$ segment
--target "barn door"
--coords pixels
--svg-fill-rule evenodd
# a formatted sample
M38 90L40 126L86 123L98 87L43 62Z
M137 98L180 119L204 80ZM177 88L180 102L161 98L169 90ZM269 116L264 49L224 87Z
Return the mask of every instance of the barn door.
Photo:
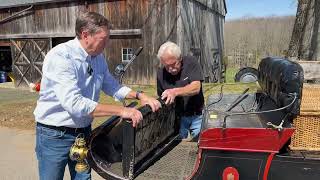
M18 87L28 86L28 84L32 82L37 82L41 80L42 74L42 66L45 55L49 51L50 47L50 39L11 39L11 46L13 66L13 72L15 80L15 86Z

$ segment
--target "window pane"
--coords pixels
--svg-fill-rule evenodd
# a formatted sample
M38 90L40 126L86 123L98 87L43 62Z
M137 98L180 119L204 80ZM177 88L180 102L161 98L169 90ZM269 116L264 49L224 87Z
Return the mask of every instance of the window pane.
M125 48L122 49L122 54L127 54L127 49Z
M129 48L128 50L128 54L133 54L134 53L132 48Z
M127 55L125 53L123 56L123 61L126 61L127 59Z

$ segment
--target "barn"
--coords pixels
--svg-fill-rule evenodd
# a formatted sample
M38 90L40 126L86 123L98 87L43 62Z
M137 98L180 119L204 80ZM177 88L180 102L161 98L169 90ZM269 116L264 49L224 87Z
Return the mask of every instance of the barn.
M0 0L0 58L0 71L12 71L15 87L25 87L31 82L36 82L40 80L42 74L41 70L44 57L50 49L58 44L74 38L75 37L74 28L76 18L81 12L92 11L105 15L113 25L110 36L111 42L105 52L111 73L117 64L127 63L135 50L142 45L144 49L126 73L125 84L155 84L156 73L159 63L156 56L159 45L168 40L175 42L181 47L184 54L192 54L196 56L202 67L207 82L221 81L223 69L222 59L223 41L223 30L226 12L225 0L86 0L18 0L12 1Z

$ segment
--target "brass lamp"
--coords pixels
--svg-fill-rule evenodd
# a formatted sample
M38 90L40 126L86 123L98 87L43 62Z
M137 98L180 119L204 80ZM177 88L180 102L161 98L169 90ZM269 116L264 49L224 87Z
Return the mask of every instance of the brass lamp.
M75 167L75 170L80 173L85 171L89 169L89 166L86 160L88 149L86 145L86 142L83 134L79 134L75 140L75 141L71 148L70 149L69 156L71 160L76 161L77 161L77 163Z

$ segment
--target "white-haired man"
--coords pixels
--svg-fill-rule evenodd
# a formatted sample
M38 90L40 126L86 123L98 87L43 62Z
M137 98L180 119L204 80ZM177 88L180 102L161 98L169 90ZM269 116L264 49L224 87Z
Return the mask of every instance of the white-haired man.
M166 104L170 104L176 101L176 109L177 115L181 117L180 124L179 133L182 139L188 138L189 132L193 140L197 138L200 132L202 119L202 111L204 103L204 99L202 89L203 74L201 68L199 64L195 58L191 56L181 56L181 51L180 47L176 44L168 41L160 46L157 56L164 68L160 68L157 74L157 91L158 95L162 97L162 99L166 99Z

